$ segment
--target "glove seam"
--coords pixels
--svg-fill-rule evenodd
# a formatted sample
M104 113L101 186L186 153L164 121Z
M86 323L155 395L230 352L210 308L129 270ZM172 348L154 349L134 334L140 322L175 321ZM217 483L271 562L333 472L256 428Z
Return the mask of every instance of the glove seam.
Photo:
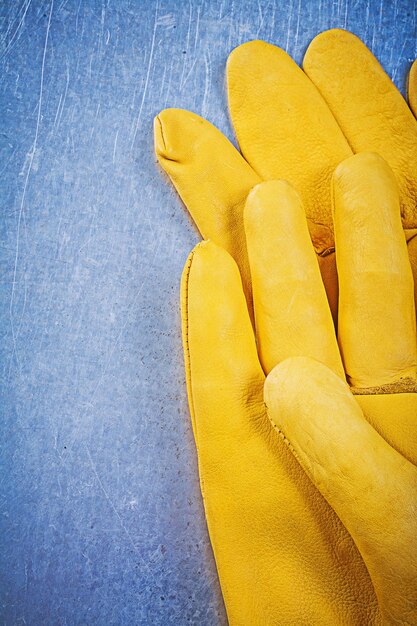
M189 279L193 258L197 247L205 242L200 242L190 253L186 262L183 275L182 296L181 309L182 307L182 334L184 350L184 363L186 375L186 380L188 395L191 420L196 443L197 445L197 437L193 396L191 376L191 356L189 346L189 318L188 314L189 294Z
M417 380L409 376L400 378L398 381L391 383L369 387L358 387L352 386L350 387L351 391L354 395L388 395L406 393L417 393Z
M304 466L302 462L295 449L291 443L287 438L284 433L272 419L270 418L269 411L267 404L264 401L264 405L268 419L273 428L279 435L301 466L304 470Z
M191 355L188 336L189 326L188 306L189 298L189 278L194 257L198 248L202 247L210 240L203 240L198 243L189 254L183 272L183 276L181 288L182 331L182 335L184 350L184 359L189 406L192 425L197 454L197 459L201 492L206 521L207 529L210 540L213 556L220 584L221 591L226 610L229 605L229 599L232 595L228 593L226 582L221 578L219 564L215 553L220 553L216 548L216 543L214 528L211 527L210 520L209 506L205 494L205 486L200 467L198 448L198 439L192 388L191 363Z

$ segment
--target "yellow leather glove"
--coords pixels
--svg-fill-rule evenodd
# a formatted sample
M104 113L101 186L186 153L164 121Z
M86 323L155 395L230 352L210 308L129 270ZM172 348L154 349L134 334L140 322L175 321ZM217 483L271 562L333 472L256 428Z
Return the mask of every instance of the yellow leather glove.
M331 208L330 179L335 167L354 152L366 150L379 152L390 164L399 179L403 221L409 243L409 253L417 286L417 122L398 91L365 45L353 34L339 29L320 34L311 44L304 59L304 73L283 50L259 40L241 45L231 53L227 66L228 99L232 120L242 154L212 125L195 114L179 109L164 109L155 120L155 143L158 159L172 180L204 238L210 238L228 251L238 263L248 302L252 300L250 276L243 225L243 208L250 189L262 180L287 179L300 193L307 212L309 230L319 262L333 316L337 315L337 275L335 267L334 242ZM417 69L410 73L409 100L412 108L417 109Z
M338 269L340 278L339 345L348 376L355 386L373 395L352 396L346 383L329 307L300 199L292 187L284 181L269 181L256 186L248 196L244 218L252 280L258 345L255 340L237 265L228 253L212 242L203 242L193 250L186 265L182 282L183 337L189 401L198 453L199 469L207 521L230 624L236 626L367 624L417 624L417 519L415 514L417 477L417 394L400 390L416 388L416 334L412 276L401 222L397 184L390 169L378 155L363 153L344 161L334 173L333 190ZM364 418L358 402L375 401L372 427ZM267 412L263 393L265 374L270 372L266 387Z

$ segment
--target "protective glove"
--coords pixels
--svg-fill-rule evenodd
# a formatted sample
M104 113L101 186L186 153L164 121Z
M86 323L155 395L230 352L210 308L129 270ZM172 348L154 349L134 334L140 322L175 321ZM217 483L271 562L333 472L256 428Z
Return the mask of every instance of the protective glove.
M283 50L261 41L249 42L238 47L230 55L227 66L228 97L231 116L242 155L233 146L215 127L195 114L179 109L164 109L155 120L155 146L159 161L172 180L204 238L210 238L228 251L239 266L248 303L252 301L250 276L243 224L243 208L250 189L262 180L286 179L300 192L307 213L308 225L334 318L337 314L337 285L331 205L330 180L335 167L354 152L365 150L380 152L394 170L400 185L403 224L409 241L409 253L417 286L417 123L402 97L366 46L353 34L340 30L332 30L321 34L311 44L306 55L303 72ZM417 71L414 67L409 80L409 101L415 111L417 96Z
M337 168L333 181L335 228L340 279L340 354L326 297L300 197L286 181L271 181L257 185L248 197L244 217L252 281L258 342L257 346L247 308L238 267L229 254L211 241L200 243L191 254L182 276L183 338L189 401L198 453L200 478L207 520L230 625L242 625L417 624L417 520L415 514L417 475L417 394L401 390L415 388L417 359L413 283L400 216L398 189L392 172L379 156L365 153L350 158ZM375 399L374 426L365 420L357 401ZM371 394L353 397L344 379L344 368L354 386ZM263 391L266 374L271 371L266 384L266 408Z

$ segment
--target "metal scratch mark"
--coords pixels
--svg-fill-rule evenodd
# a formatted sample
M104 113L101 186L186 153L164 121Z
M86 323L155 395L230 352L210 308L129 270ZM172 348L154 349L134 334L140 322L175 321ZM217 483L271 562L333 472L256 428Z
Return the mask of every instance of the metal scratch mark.
M195 25L195 29L194 48L194 52L196 51L197 45L199 32L200 14L200 7L197 7L197 17Z
M298 0L297 15L296 29L295 38L295 48L296 48L298 44L299 30L300 21L301 11L301 0Z
M380 33L382 26L383 8L383 0L381 0L380 5L379 15L378 20L378 30Z
M67 61L66 81L66 85L63 98L61 93L57 110L53 125L53 130L57 130L59 127L64 107L67 95L69 83L69 66Z
M18 40L20 36L23 29L24 21L28 10L32 0L28 0L27 4L26 4L23 15L20 20L16 29L8 45L7 45L1 58L4 58L13 46ZM9 29L8 29L5 36L6 37L8 33Z
M98 474L96 467L94 463L89 449L85 443L83 445L85 449L90 462L91 467L101 490L110 506L117 518L121 527L129 541L133 549L138 556L142 564L153 580L154 578L153 573L148 564L143 558L138 549L134 541L132 536L127 528L124 523L122 518L114 505L112 500L106 490Z
M29 158L29 163L27 168L19 211L16 236L16 247L10 303L9 311L13 344L13 350L12 357L15 356L20 371L19 359L17 354L16 337L14 325L13 310L17 271L19 255L20 231L26 196L29 178L32 170L34 155L36 150L40 125L43 94L45 61L53 9L54 0L51 0L49 15L46 30L45 41L42 60L37 119L36 121L35 134ZM10 365L11 368L11 360Z
M112 162L114 165L115 161L116 151L118 138L119 130L117 130L115 136L113 149Z
M211 64L211 60L209 51L207 50L204 56L205 72L205 82L203 98L202 103L202 116L206 118L208 114L207 109L207 101L209 92L210 82L209 78L210 76Z
M76 15L75 26L75 32L77 36L78 34L78 24L79 14L81 6L81 4L82 0L79 0L79 2Z
M347 29L348 18L349 8L349 0L346 0L345 3L344 21L343 23L344 25L344 29Z
M157 2L156 5L154 20L154 25L151 43L151 46L148 63L144 88L142 94L141 103L139 109L138 115L136 119L134 131L132 140L131 145L131 150L133 151L134 144L135 142L141 116L147 92L149 81L150 74L153 58L155 44L156 34L158 23L157 19L159 8L159 2Z
M264 14L262 10L262 7L259 0L258 0L257 5L259 6L257 6L259 17L259 24L257 30L256 37L259 38L264 22Z
M395 82L397 72L400 66L400 63L397 63L391 77L392 82L396 83ZM398 58L402 60L403 56L406 44L407 44L407 40L405 39L404 39L399 56Z
M180 89L183 89L187 83L196 65L198 58L197 60L197 56L193 61L191 66L186 76L185 77L183 82L181 86L180 85Z
M285 50L288 54L289 50L289 41L291 29L291 24L293 12L293 1L291 0L290 4L290 8L287 26L287 35L285 47Z
M189 48L190 35L192 19L192 5L190 1L190 0L189 1L189 12L188 27L187 31L185 48L187 52ZM180 92L183 88L184 84L184 76L188 61L188 57L186 54L183 61L182 72L180 80L180 88L179 86Z

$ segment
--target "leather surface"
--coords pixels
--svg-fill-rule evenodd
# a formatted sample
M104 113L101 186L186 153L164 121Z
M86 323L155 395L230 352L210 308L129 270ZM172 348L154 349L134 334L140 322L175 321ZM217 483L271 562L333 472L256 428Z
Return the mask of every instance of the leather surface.
M395 561L390 547L379 552L378 543L405 531L400 550L412 549L410 517L394 516L385 533L381 520L387 509L386 498L378 511L374 547L361 534L361 526L351 522L353 510L360 519L367 506L363 490L359 506L352 490L340 508L336 488L324 489L304 458L299 468L300 455L285 434L277 439L262 400L264 377L276 363L312 357L333 370L329 380L344 378L333 327L318 271L319 266L333 315L339 305L338 343L348 380L359 393L357 402L348 391L351 411L360 419L395 460L393 468L412 467L402 492L403 502L412 507L411 495L415 472L411 463L417 408L415 392L417 359L412 268L415 219L413 164L399 181L401 160L413 156L416 122L403 100L370 52L350 33L329 30L312 43L305 62L310 78L281 50L258 40L238 47L229 57L227 72L230 110L243 157L209 123L184 110L165 110L155 120L156 153L206 237L214 238L194 249L184 271L182 291L183 334L188 393L199 460L200 477L208 525L230 624L350 623L355 624L404 623L415 618L414 568ZM354 105L343 104L322 95L321 57L314 52L325 40L329 58L322 64L326 82L336 83L332 58L340 76L345 62L350 77L348 48L351 44L355 71L363 60L364 76L353 82ZM383 131L394 147L384 153L395 173L378 154L353 154L373 147L377 129L398 113L398 123ZM313 374L306 387L317 385L299 415L314 413L312 421L320 433L320 408L326 409L327 382L322 398ZM363 129L367 115L374 115L373 127L360 146L355 143L354 117L359 112ZM363 107L368 79L374 100L369 110ZM401 401L378 400L387 386ZM299 384L294 407L303 405L303 391ZM370 424L364 420L358 402L371 413ZM388 93L388 105L378 105L377 95ZM404 134L403 157L393 158ZM340 296L337 291L336 256L340 275ZM256 340L251 325L252 298ZM348 124L343 122L343 109L348 108ZM315 74L312 58L316 58L319 78ZM326 426L320 446L326 447ZM276 396L285 404L285 392ZM311 490L310 477L319 489ZM289 182L300 192L300 201Z

